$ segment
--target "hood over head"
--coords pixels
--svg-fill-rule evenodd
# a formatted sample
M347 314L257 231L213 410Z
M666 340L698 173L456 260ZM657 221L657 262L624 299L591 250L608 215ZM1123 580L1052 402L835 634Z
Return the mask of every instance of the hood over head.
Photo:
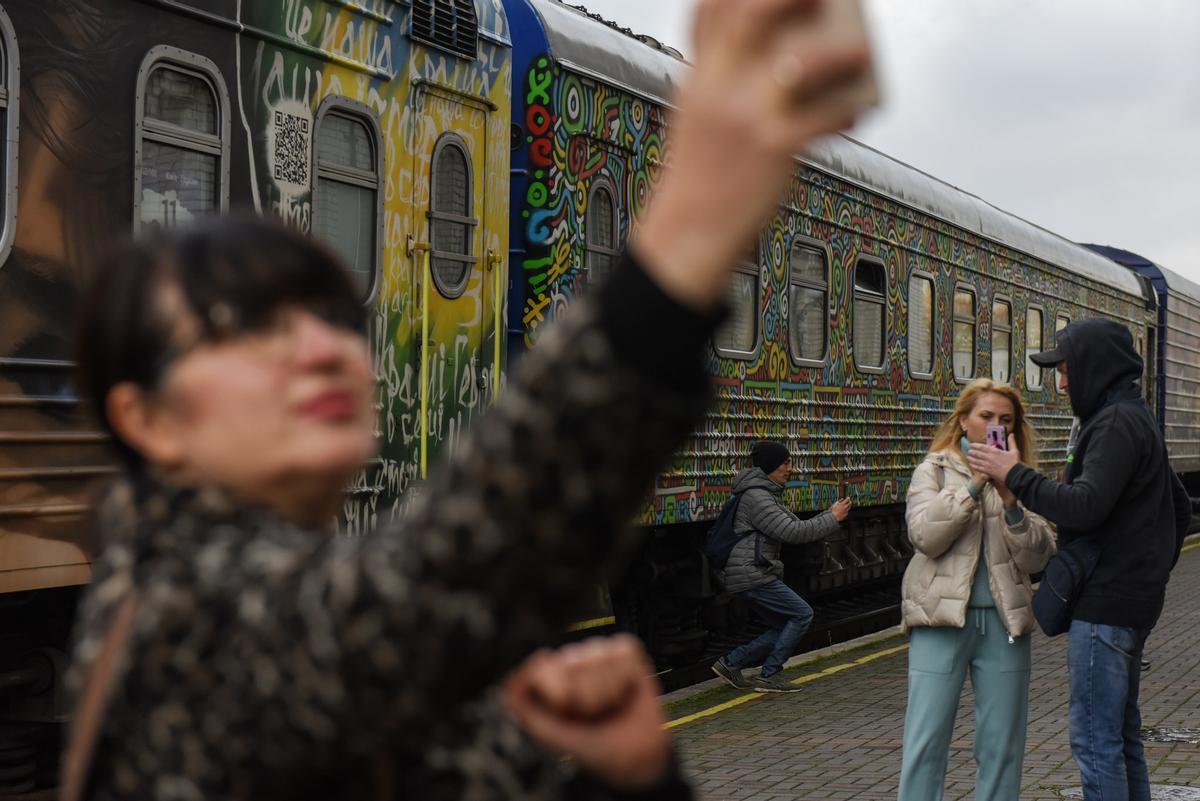
M1042 367L1052 367L1060 361L1066 361L1069 395L1073 411L1082 420L1088 419L1101 408L1114 391L1128 388L1136 384L1143 374L1144 364L1134 345L1132 334L1124 325L1111 320L1099 318L1088 318L1072 322L1056 334L1056 342L1053 350L1035 354L1030 358Z

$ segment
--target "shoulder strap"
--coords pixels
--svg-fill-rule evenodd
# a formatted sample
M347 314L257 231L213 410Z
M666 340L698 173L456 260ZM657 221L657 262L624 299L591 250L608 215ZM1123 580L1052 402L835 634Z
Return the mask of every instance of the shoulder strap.
M105 637L99 654L88 672L72 722L63 765L61 801L81 801L90 770L100 729L118 678L120 664L127 650L140 600L136 593L132 593L121 604Z

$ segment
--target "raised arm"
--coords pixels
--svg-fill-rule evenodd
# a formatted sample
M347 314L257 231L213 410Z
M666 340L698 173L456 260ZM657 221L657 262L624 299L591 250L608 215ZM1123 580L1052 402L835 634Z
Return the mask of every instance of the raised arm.
M980 512L977 501L969 494L965 485L956 489L943 486L944 482L939 480L938 472L944 469L924 461L915 471L908 491L906 505L906 521L908 536L915 549L927 557L935 559L944 554L969 527L977 526Z
M1132 434L1133 426L1123 424L1121 417L1124 412L1119 407L1099 424L1102 428L1091 435L1079 474L1070 484L1055 481L1027 466L1019 464L1010 469L1004 477L1004 482L1025 507L1060 525L1069 525L1071 529L1083 531L1095 529L1108 518L1118 501L1136 463L1132 455L1142 451L1142 445Z
M1003 537L1016 565L1022 570L1031 574L1041 571L1056 551L1056 542L1053 529L1043 517L1029 512L1023 512L1016 523L1009 522L1014 515L1010 512L1005 515L1005 523L1003 527Z
M802 520L784 505L776 501L766 490L753 489L748 491L742 503L747 504L748 520L755 531L772 538L790 544L803 544L817 541L830 535L838 528L839 522L831 512L825 511L810 519Z

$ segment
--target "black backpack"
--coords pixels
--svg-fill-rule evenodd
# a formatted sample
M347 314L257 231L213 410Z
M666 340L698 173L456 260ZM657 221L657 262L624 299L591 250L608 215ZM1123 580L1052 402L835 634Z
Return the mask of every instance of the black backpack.
M707 533L705 543L705 551L711 567L719 570L724 568L734 547L746 534L736 534L735 529L736 512L741 498L740 494L735 493L726 501L719 515Z

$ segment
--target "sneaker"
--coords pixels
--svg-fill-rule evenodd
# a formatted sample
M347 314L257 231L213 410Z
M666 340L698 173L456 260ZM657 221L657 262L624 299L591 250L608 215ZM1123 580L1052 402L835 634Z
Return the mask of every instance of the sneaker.
M1151 664L1149 660L1144 658L1140 660L1140 667L1142 671L1147 671L1151 668Z
M711 668L714 673L736 689L750 689L751 683L743 674L741 669L730 666L726 661L724 656L712 664Z
M780 673L767 678L760 676L754 679L752 689L756 692L774 692L783 693L798 692L802 689L799 686L792 684Z

